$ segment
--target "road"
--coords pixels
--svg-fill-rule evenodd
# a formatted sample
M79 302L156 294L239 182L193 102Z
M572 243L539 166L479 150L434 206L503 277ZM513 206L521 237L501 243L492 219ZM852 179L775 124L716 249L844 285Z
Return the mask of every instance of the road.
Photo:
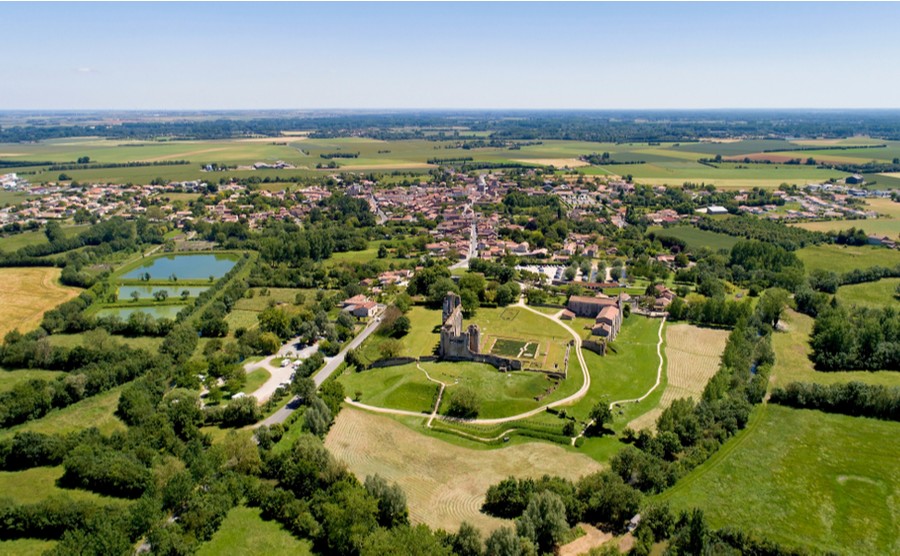
M477 256L477 217L473 210L473 220L470 233L470 244L468 252L465 258L449 267L451 270L459 268L468 268L469 261ZM472 206L468 204L464 212L467 210L472 210Z
M376 317L343 349L334 357L326 359L326 363L321 370L316 373L313 378L317 388L337 370L344 361L348 351L357 347L375 331L380 323L380 317ZM264 425L270 426L276 423L283 423L287 418L299 405L298 399L294 398L287 404L272 415L259 423L257 426Z

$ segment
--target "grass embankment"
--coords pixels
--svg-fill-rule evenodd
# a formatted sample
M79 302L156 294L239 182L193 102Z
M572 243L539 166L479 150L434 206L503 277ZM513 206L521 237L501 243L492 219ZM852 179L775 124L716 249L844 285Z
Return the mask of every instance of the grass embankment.
M262 520L260 509L240 506L232 509L209 541L200 546L197 556L216 556L224 554L235 555L290 554L301 556L312 554L310 541L298 539L274 521Z
M896 502L900 488L900 475L896 472L900 454L900 445L896 441L900 425L896 423L770 405L756 408L749 427L730 440L710 459L661 496L676 509L695 507L703 508L712 527L735 526L790 546L804 546L819 551L859 554L890 554L900 552L900 537L896 534L900 523L900 509Z
M37 267L11 268L0 268L0 283L4 284L0 292L0 313L4 317L0 321L0 337L13 330L17 329L25 334L39 325L45 312L78 295L82 290L60 285L59 280L61 273L60 268Z

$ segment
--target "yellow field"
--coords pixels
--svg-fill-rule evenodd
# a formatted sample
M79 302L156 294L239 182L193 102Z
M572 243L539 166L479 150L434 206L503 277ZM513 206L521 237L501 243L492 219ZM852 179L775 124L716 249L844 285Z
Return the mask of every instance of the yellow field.
M569 452L558 446L536 442L490 450L475 450L454 445L418 433L390 418L347 408L341 411L324 443L337 459L346 463L351 471L362 480L368 475L378 474L402 487L407 496L411 521L455 532L463 521L468 521L486 533L510 522L483 514L479 511L488 487L511 475L538 477L544 474L559 475L572 479L600 470L601 465L584 455Z
M662 412L666 408L676 399L688 397L698 400L707 383L718 369L721 356L724 350L729 332L725 330L717 330L702 328L687 324L670 324L666 329L667 384L659 405L650 411L631 421L628 426L635 430L655 427L656 421Z
M533 159L516 159L513 161L529 164L537 164L551 166L551 165L557 168L568 167L573 168L577 167L588 166L590 163L574 158L537 158Z
M45 312L80 294L80 289L61 286L58 281L62 270L55 268L32 267L30 268L0 268L0 283L4 284L0 292L0 307L3 317L0 327L0 337L17 328L22 332L27 332L38 326Z

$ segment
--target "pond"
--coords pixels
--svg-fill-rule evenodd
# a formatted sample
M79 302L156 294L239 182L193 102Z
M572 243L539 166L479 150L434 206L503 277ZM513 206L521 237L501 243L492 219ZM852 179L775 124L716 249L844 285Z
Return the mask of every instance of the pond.
M127 320L132 313L139 312L144 312L157 319L165 318L174 320L176 316L187 305L178 304L174 305L147 306L143 307L112 307L99 310L96 314L97 318L116 315L123 320Z
M189 298L195 298L208 289L208 286L120 286L118 289L118 300L123 301L129 301L133 300L133 292L139 293L139 299L152 299L154 293L161 290L166 292L170 299L180 298L184 290L189 292Z
M225 275L237 263L237 256L232 254L193 254L191 255L172 255L150 259L140 266L121 277L125 279L140 279L145 273L149 273L151 280L167 280L173 275L181 280L204 280L212 276L217 279Z

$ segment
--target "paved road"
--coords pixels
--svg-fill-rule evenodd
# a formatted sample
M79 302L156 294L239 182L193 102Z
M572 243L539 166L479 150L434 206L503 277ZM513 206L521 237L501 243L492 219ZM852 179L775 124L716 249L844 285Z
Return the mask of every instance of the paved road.
M318 387L340 367L344 360L348 351L357 347L375 331L380 323L380 316L370 322L345 348L334 357L326 359L326 365L312 377L317 387ZM287 418L299 405L298 399L294 398L286 405L264 420L260 422L257 426L264 425L270 426L276 423L283 423Z
M470 237L470 246L465 258L454 264L449 267L451 269L464 268L468 268L469 261L477 256L477 216L473 216L473 222L471 226ZM466 207L471 209L471 204Z

